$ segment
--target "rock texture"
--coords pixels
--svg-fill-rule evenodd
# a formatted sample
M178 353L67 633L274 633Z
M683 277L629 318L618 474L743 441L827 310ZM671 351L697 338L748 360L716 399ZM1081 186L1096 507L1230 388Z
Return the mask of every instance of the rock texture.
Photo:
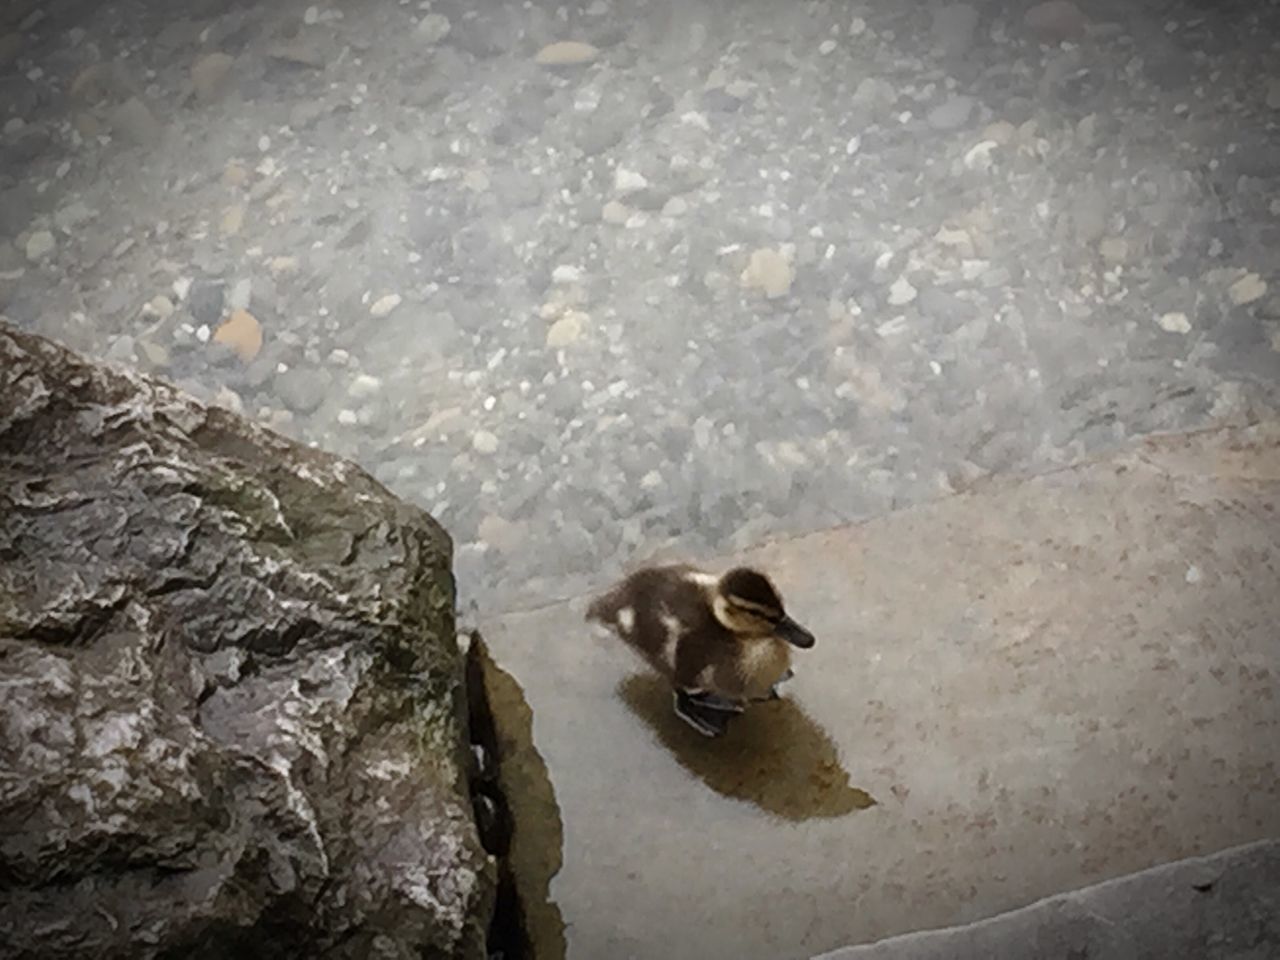
M1153 960L1175 957L1213 958L1217 960L1260 960L1280 955L1280 841L1269 840L1237 847L1213 856L1184 860L1048 899L1020 910L961 927L910 934L868 945L847 948L820 956L817 960L985 960L992 958L1077 957L1095 960Z
M332 456L308 450L160 383L88 362L58 346L0 323L0 877L0 958L291 957L468 958L482 956L494 885L493 867L478 840L467 794L466 722L460 658L454 636L450 538L428 515L397 500L363 471Z

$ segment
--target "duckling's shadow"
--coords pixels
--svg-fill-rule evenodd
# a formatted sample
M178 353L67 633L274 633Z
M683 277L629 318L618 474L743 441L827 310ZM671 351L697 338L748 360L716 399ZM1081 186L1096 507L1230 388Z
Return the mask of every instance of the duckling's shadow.
M744 713L733 718L725 735L712 739L701 736L673 713L671 688L658 676L643 673L630 676L617 685L618 694L630 710L643 721L684 768L719 794L752 803L767 812L790 821L840 817L876 804L868 793L851 785L849 774L841 767L835 743L795 702L788 698L750 705Z

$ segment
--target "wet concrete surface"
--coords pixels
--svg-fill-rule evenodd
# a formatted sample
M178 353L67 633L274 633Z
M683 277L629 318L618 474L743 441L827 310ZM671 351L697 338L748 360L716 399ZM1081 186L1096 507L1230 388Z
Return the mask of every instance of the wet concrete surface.
M818 645L800 656L784 702L754 706L722 741L707 742L670 716L667 696L622 645L597 640L582 620L585 598L503 616L482 625L489 648L532 708L532 739L554 786L553 818L543 791L531 810L513 795L519 833L558 818L547 843L563 845L563 865L551 884L570 958L800 958L913 930L965 923L1165 861L1209 852L1280 833L1280 505L1280 424L1150 439L1126 453L1031 478L998 478L951 497L860 524L706 561L713 570L747 560L772 573L792 613L818 635Z

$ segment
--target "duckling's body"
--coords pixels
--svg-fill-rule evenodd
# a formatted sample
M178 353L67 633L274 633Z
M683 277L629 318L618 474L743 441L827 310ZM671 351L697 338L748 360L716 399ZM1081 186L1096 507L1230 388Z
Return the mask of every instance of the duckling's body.
M648 567L635 572L592 602L586 618L599 622L629 646L672 685L676 693L676 713L709 737L722 733L727 714L741 712L747 702L776 698L776 685L791 676L791 646L811 647L814 637L787 616L775 588L761 572L739 567L718 578L687 564Z

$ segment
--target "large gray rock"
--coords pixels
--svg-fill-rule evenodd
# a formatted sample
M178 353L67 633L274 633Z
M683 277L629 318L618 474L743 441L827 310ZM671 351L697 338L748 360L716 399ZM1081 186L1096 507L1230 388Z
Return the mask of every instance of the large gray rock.
M495 871L478 840L468 796L463 669L454 636L451 542L428 515L397 500L358 467L293 443L154 381L93 364L45 340L0 326L0 958L291 957L469 958L483 956Z
M1202 960L1269 960L1280 955L1280 841L1268 840L1237 847L1209 857L1187 859L1044 900L1016 911L963 926L902 935L872 944L846 948L822 955L814 960L1036 960L1040 958L1087 958L1091 960L1165 960L1169 958L1198 958Z

